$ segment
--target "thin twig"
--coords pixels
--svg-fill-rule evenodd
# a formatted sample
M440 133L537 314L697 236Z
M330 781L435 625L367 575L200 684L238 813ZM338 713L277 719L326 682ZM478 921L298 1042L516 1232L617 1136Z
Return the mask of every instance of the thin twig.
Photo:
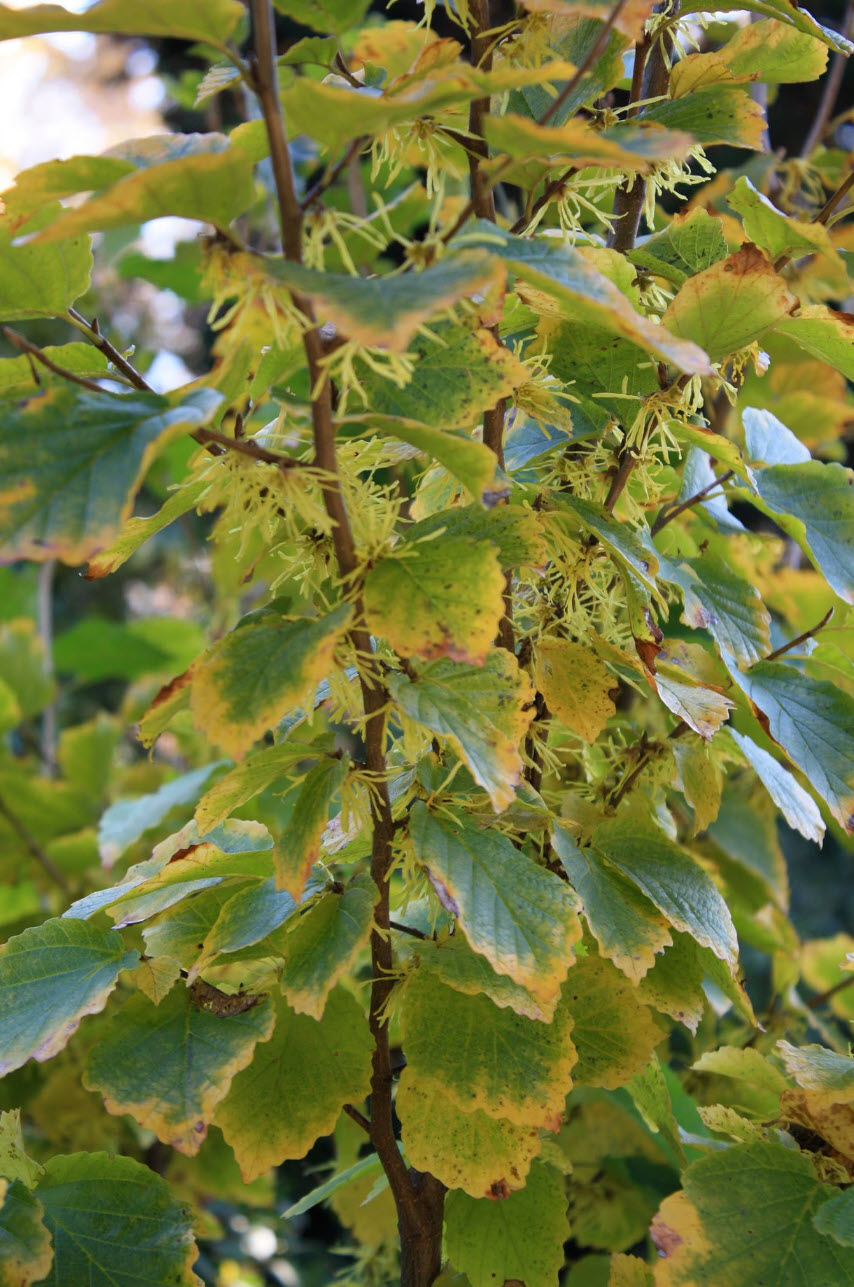
M703 500L716 488L723 485L734 476L734 470L730 469L715 478L707 485L681 503L670 502L663 505L651 528L651 535L655 536L660 530L674 519Z
M252 439L233 438L214 430L203 428L193 434L194 439L202 445L216 444L222 447L260 462L275 465L286 470L305 466L305 462L289 456L271 451L257 443Z
M421 940L429 940L430 936L424 932L415 928L393 920L389 920L389 927L394 930L401 932Z
M763 661L773 661L791 651L814 636L828 625L834 614L834 607L832 606L817 625L805 631L768 654Z
M832 987L812 998L806 1003L808 1008L814 1010L819 1008L836 995L854 984L854 972L849 975Z
M37 345L33 344L22 335L8 326L2 326L2 333L8 342L20 351L60 377L76 384L92 392L101 393L108 392L93 380L78 375L60 366L47 356Z
M854 184L854 170L853 168L811 222L815 224L826 225L836 208ZM787 254L782 254L774 262L775 271L779 272L791 262L791 256ZM811 254L804 257L804 259L811 259Z
M71 888L65 876L50 857L39 842L9 806L5 799L0 795L0 812L25 845L31 855L53 881L68 897L71 893Z
M67 312L68 319L79 329L84 332L91 341L108 359L133 387L140 391L155 392L144 378L108 339L101 333L97 317L93 319L91 325L75 308L70 307Z
M319 198L337 179L350 163L360 152L365 142L365 136L359 136L352 141L337 162L327 168L321 177L303 197L300 203L303 211L308 210Z
M606 497L603 503L606 510L612 513L616 503L625 488L632 473L640 458L629 451L623 450L620 455L617 470L612 480Z
M357 1109L350 1103L343 1104L343 1111L349 1116L371 1137L371 1125L367 1118Z
M834 55L824 85L818 109L800 151L801 158L808 158L818 144L822 141L837 100L841 86L848 57L847 54L837 51ZM848 39L854 18L854 2L848 0L842 25L841 34Z

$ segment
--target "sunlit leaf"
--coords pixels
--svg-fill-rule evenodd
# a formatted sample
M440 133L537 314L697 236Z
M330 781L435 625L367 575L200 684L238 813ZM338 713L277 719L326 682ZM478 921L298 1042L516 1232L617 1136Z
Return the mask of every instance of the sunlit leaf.
M258 1047L252 1064L234 1079L230 1093L216 1110L215 1120L235 1153L246 1183L287 1159L303 1157L316 1139L331 1132L345 1102L360 1102L369 1091L372 1041L363 1010L350 994L339 988L330 995L322 1020L297 1014L284 1004L278 1005L274 1038Z
M611 693L615 686L613 677L594 652L583 645L566 639L556 637L543 639L536 645L534 676L537 688L542 693L550 712L568 728L592 744L600 734L615 711Z
M0 12L0 41L46 32L79 31L173 38L219 44L230 37L241 17L242 9L237 0L147 0L143 10L129 14L124 0L102 0L81 12L73 12L54 4L36 5L24 10L4 7Z
M487 958L491 965L530 991L535 998L547 1001L555 996L572 962L571 948L581 934L574 897L564 881L534 863L497 831L480 829L473 822L453 821L431 813L419 802L411 809L411 833L417 856L424 865L443 903L456 917L472 948Z

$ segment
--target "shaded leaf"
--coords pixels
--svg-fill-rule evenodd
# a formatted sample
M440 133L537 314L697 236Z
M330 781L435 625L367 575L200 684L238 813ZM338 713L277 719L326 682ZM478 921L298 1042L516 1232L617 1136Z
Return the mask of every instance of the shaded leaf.
M326 758L309 770L299 788L288 822L276 841L274 852L274 867L277 888L284 889L296 900L300 899L311 869L320 856L321 837L328 823L330 810L346 779L349 769L348 759Z
M150 828L156 826L177 806L193 802L213 772L224 763L218 761L181 775L166 783L153 793L130 800L119 800L110 805L101 816L98 832L99 853L105 867L110 868L126 849Z
M404 713L439 737L447 739L465 760L475 779L489 794L496 813L510 805L515 797L515 788L522 780L522 763L519 747L533 717L533 689L527 676L508 652L496 649L489 654L481 668L462 665L449 660L438 661L426 666L414 681L397 674L389 675L387 685L391 697Z
M310 745L287 741L262 749L233 768L208 789L199 801L194 816L200 832L204 834L221 824L237 808L279 780L286 777L299 763L315 758L319 749Z
M371 414L351 417L357 421L369 420L372 429L405 442L418 452L432 457L459 480L477 502L485 504L498 492L502 490L496 479L496 462L494 454L482 443L471 438L466 434L425 426L421 422Z
M485 957L473 951L464 936L456 934L437 944L426 942L417 948L418 965L448 986L467 995L486 995L497 1007L509 1007L518 1014L543 1021L550 1020L559 999L557 994L547 1003L537 1002L528 991L505 974L497 973Z
M765 787L775 804L779 808L789 825L807 839L821 844L826 830L818 805L792 774L769 753L750 738L731 728L728 732Z
M854 603L854 472L839 464L811 460L800 464L777 464L756 471L756 483L759 495L758 505L802 545L835 592L848 603Z
M831 1198L820 1206L813 1216L813 1224L819 1233L831 1237L844 1247L854 1247L854 1189L850 1188Z
M849 379L854 379L854 318L849 314L835 311L821 304L800 307L796 317L788 317L777 328L780 334L793 342L808 353L843 373Z
M809 254L825 254L839 260L827 229L823 224L798 220L784 214L768 198L758 191L746 176L742 174L727 197L727 204L741 216L747 239L760 247L773 260L783 255L794 257ZM765 24L756 24L743 30L752 32ZM826 51L819 45L825 60Z
M355 955L367 944L373 925L373 911L377 896L375 887L369 877L361 876L341 892L330 890L302 916L293 921L280 945L284 958L281 974L281 988L290 1006L299 1014L306 1014L318 1020L322 1017L329 995L350 966Z
M43 1208L37 1197L19 1180L8 1185L0 1179L0 1287L28 1287L34 1283L43 1281L50 1270L53 1260L53 1253L50 1235L43 1221Z
M532 1168L525 1188L500 1202L473 1198L460 1191L449 1193L445 1206L445 1245L452 1264L464 1273L472 1287L493 1287L508 1280L518 1280L530 1287L556 1287L564 1263L563 1246L569 1235L565 1181L558 1170L537 1162Z
M592 955L578 959L570 972L563 990L563 999L572 1016L573 1036L578 1054L574 1075L577 1084L613 1089L623 1085L646 1066L655 1047L662 1041L664 1034L648 1008L638 1001L636 988L608 961Z
M121 971L133 968L138 962L137 952L125 949L121 936L116 931L100 929L80 920L50 919L8 940L0 956L0 1076L8 1073L33 1058L39 1061L50 1059L62 1049L86 1015L99 1013L104 1007Z
M156 394L98 395L65 388L52 390L4 413L0 430L0 460L5 481L0 507L0 555L5 560L25 558L39 560L57 557L70 564L83 562L112 540L130 514L135 496L153 459L170 441L205 424L215 412L220 396L210 390L197 390L178 405Z
M192 1238L191 1213L177 1202L168 1182L135 1159L98 1152L52 1157L47 1164L36 1194L44 1209L44 1221L53 1238L54 1260L49 1274L43 1279L44 1287L62 1287L71 1283L86 1283L88 1287L150 1287L155 1282L177 1287L201 1287L201 1281L192 1271L199 1252Z
M201 953L187 976L191 981L221 954L230 954L260 942L284 924L297 911L297 904L285 890L276 890L273 877L242 887L224 904L204 940Z

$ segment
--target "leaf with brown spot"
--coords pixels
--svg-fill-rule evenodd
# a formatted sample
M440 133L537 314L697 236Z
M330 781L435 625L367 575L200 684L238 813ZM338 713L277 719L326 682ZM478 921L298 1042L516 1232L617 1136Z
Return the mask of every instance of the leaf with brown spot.
M615 686L614 678L594 652L582 644L562 638L542 638L535 647L534 681L552 714L569 729L592 745L616 711L611 693Z

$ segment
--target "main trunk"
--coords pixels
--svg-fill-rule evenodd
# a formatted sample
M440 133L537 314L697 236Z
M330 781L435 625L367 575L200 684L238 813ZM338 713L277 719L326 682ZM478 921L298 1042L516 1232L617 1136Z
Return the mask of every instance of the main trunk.
M443 1215L445 1187L432 1175L409 1171L415 1197L414 1210L411 1214L404 1208L399 1208L399 1228L401 1252L401 1287L430 1287L441 1271Z

